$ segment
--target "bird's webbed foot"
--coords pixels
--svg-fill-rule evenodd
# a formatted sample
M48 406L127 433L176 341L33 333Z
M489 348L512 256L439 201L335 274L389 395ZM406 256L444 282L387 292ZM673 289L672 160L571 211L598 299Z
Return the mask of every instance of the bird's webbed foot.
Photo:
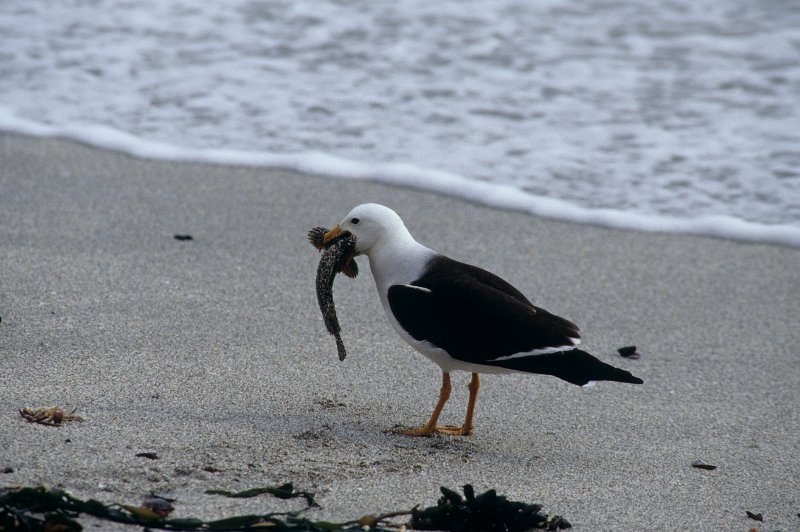
M436 429L437 433L439 433L457 436L467 436L472 434L472 429L464 426L447 425L443 426L437 426Z
M427 437L431 437L435 435L440 434L455 436L465 436L470 435L472 431L461 426L446 425L444 426L432 426L426 425L419 428L407 429L399 427L394 427L391 432L402 435L408 436Z

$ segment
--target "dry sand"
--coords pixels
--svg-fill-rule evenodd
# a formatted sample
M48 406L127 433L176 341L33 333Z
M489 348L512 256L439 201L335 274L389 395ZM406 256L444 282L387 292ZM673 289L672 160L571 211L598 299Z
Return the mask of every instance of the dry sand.
M211 488L236 490L288 481L316 494L321 506L310 517L341 520L365 514L436 503L439 486L490 488L565 516L579 530L693 530L800 529L800 365L798 351L800 311L800 250L695 237L629 232L538 219L435 195L373 184L313 177L282 170L192 165L140 160L59 140L0 135L0 471L0 485L51 483L82 497L137 504L150 489L170 492L178 500L175 515L214 518L286 507L268 496L238 501L202 493ZM411 426L423 423L434 405L440 379L438 368L403 344L385 321L365 259L358 279L337 278L335 296L349 358L339 363L333 339L326 334L313 291L318 255L304 239L310 226L336 224L353 205L374 200L397 209L418 240L453 257L480 265L505 277L540 305L581 325L586 350L645 379L643 386L603 383L586 390L546 376L485 376L473 436L413 439L386 432L396 424ZM21 406L76 407L86 422L55 429L25 422L16 413ZM442 421L460 424L465 410L467 374L454 375L455 390ZM642 359L624 360L615 349L634 343ZM718 466L713 472L689 465L698 458ZM764 514L763 525L747 518L746 510ZM144 451L158 453L158 461L134 456ZM190 233L195 240L179 243L176 233Z

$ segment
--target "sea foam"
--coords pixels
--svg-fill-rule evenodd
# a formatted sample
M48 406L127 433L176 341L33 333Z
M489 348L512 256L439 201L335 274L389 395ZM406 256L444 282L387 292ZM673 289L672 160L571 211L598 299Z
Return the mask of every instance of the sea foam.
M760 242L800 248L800 226L781 224L763 224L741 220L730 216L703 216L692 219L640 214L605 208L586 208L558 199L536 195L513 186L469 179L454 173L427 169L405 163L359 162L319 152L283 154L222 149L192 149L141 138L106 126L86 124L63 126L46 125L16 116L10 109L0 107L0 130L35 137L49 137L69 139L100 148L125 153L136 157L170 161L242 166L283 168L305 173L354 180L372 181L437 193L497 208L518 211L545 218L598 225L613 228L644 231L701 235L756 243Z
M800 12L787 0L773 2L690 0L624 2L573 0L468 2L462 0L375 2L371 0L296 2L145 0L134 2L95 0L88 2L0 2L0 92L9 129L27 119L29 130L44 131L151 158L291 167L303 171L410 186L549 217L619 227L704 234L795 246L800 219L800 64L797 47Z

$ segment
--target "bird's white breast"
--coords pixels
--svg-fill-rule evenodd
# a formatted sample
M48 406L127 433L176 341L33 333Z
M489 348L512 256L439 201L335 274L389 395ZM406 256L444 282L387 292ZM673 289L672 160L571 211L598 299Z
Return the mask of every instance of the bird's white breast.
M388 320L401 338L416 350L438 365L445 373L456 370L469 371L480 371L486 373L510 373L514 371L496 367L475 365L455 359L442 349L435 346L429 342L416 340L404 329L394 316L388 301L388 289L394 285L408 285L423 276L428 262L438 253L412 240L410 241L393 242L393 245L373 250L368 254L371 270L381 302Z

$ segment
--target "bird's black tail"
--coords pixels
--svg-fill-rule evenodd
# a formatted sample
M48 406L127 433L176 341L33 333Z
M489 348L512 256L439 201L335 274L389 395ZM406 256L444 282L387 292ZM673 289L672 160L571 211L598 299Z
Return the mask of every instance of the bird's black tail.
M528 356L484 363L485 364L523 372L552 375L577 385L584 385L590 382L603 380L637 384L643 384L642 380L629 372L604 363L592 355L579 349L573 349L566 351Z

